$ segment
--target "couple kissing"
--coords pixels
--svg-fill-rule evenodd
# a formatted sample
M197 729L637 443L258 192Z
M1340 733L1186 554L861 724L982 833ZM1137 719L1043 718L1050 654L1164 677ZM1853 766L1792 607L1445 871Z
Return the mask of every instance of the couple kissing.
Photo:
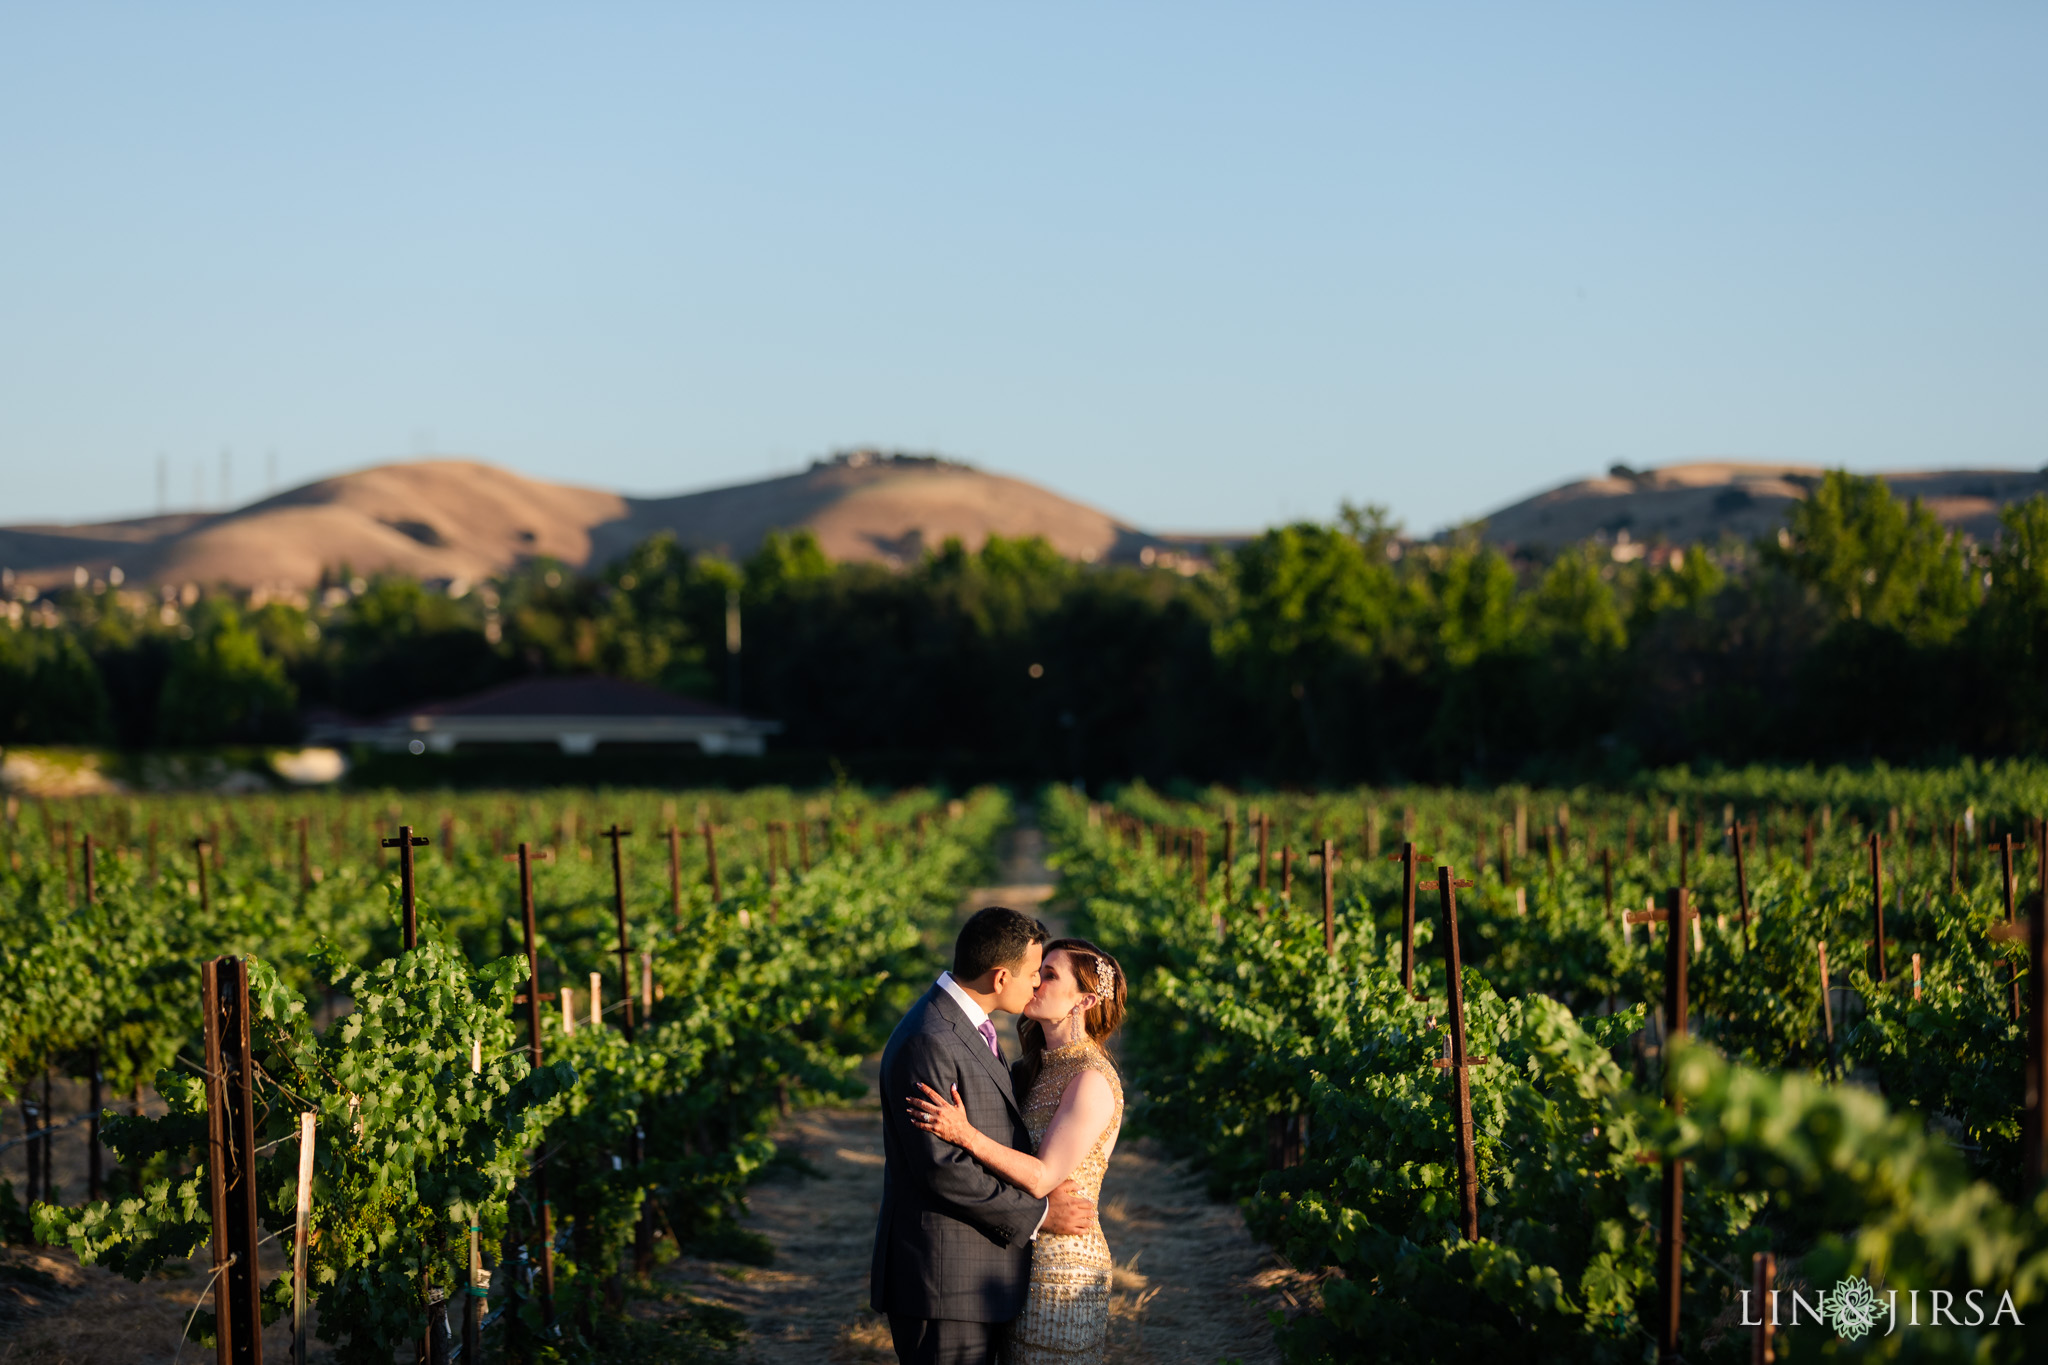
M1011 909L992 906L973 915L959 932L952 964L895 1027L882 1055L880 1082L884 1121L884 1183L871 1276L871 1305L886 1317L902 1365L1102 1365L1106 1346L1112 1261L1096 1217L1096 1201L1120 1127L1124 1101L1119 1076L1102 1045L1123 1019L1127 988L1122 970L1108 954L1082 938L1049 939L1042 922ZM991 1014L1018 1014L1022 1057L1004 1058Z

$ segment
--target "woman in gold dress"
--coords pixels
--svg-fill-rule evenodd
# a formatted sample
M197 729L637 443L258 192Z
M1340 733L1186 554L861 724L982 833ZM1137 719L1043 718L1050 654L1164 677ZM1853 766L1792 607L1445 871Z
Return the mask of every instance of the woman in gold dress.
M1070 1177L1088 1199L1099 1202L1101 1185L1119 1133L1123 1107L1122 1083L1102 1044L1122 1022L1127 992L1123 971L1108 954L1084 939L1062 938L1046 945L1039 985L1019 1024L1025 1054L1012 1071L1037 1156L1003 1146L972 1127L956 1095L949 1101L925 1085L923 1097L908 1097L913 1123L945 1141L959 1146L1004 1180L1041 1198ZM1012 1328L1004 1359L1008 1365L1105 1365L1112 1263L1099 1223L1084 1235L1036 1237L1027 1303Z

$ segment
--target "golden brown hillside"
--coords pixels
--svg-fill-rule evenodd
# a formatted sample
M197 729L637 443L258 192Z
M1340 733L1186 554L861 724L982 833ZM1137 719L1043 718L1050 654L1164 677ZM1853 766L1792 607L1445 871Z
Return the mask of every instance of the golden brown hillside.
M1802 498L1824 473L1822 467L1730 462L1701 462L1637 471L1618 466L1607 475L1573 482L1505 507L1483 518L1488 540L1525 547L1556 546L1591 538L1684 544L1715 541L1726 534L1748 539L1779 526L1791 501ZM1985 541L1995 532L1999 507L2048 490L2048 477L2037 471L2005 470L1900 471L1883 475L1896 496L1921 498L1943 522Z
M594 489L542 482L478 461L440 460L380 466L316 482L224 514L168 516L105 524L0 527L0 564L34 587L68 582L78 570L101 577L117 566L128 581L306 589L334 569L360 574L391 570L429 579L477 579L509 569L524 557L547 556L578 567L602 564L657 531L670 530L687 546L744 557L773 529L810 528L833 559L904 564L953 536L974 547L991 535L1043 537L1064 555L1086 562L1138 559L1145 550L1186 548L1190 538L1152 536L1032 483L929 457L894 456L861 451L819 461L803 472L749 484L663 498L634 498Z

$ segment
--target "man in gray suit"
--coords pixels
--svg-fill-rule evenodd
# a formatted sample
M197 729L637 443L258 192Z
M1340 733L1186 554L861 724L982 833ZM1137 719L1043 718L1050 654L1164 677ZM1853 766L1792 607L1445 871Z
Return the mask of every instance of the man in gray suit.
M905 1105L920 1081L944 1096L956 1086L972 1125L1014 1149L1029 1151L1032 1145L989 1014L1021 1011L1036 989L1047 931L1041 922L1006 908L990 907L973 915L957 936L953 965L900 1021L883 1051L880 1076L885 1146L884 1188L871 1273L871 1305L889 1321L894 1347L902 1365L990 1365L1006 1326L1022 1312L1029 1284L1031 1243L1041 1233L1073 1236L1094 1226L1095 1209L1068 1181L1043 1200L1005 1183L963 1151L912 1126Z

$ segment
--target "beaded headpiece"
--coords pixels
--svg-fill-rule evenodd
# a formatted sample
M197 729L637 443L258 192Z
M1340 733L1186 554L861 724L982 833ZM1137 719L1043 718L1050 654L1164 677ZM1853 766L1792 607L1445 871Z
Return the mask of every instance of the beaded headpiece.
M1116 976L1115 968L1106 956L1093 954L1098 981L1097 993L1106 999L1113 999Z

